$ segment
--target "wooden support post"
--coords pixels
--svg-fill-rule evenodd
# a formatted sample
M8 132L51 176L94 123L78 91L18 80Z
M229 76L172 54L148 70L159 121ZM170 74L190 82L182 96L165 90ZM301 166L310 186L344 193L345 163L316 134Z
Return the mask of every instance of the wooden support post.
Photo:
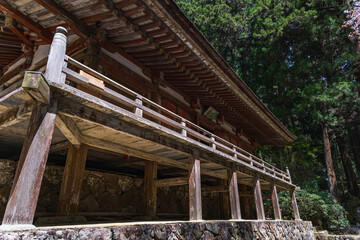
M293 190L290 190L290 193L292 204L294 215L295 220L301 220L298 208L297 202L296 200L295 189L291 189Z
M280 220L282 219L281 214L281 209L280 209L276 186L274 182L273 183L272 181L270 190L273 207L274 213L274 219Z
M145 214L150 217L154 217L156 216L157 196L157 189L156 185L157 173L157 163L155 162L146 161L145 166L144 187L145 210Z
M202 220L202 213L201 192L201 181L200 164L200 160L198 154L194 154L194 156L189 157L189 207L189 211L190 221L195 220Z
M257 215L257 219L260 220L265 220L265 215L263 201L261 188L260 179L258 174L256 174L256 175L254 178L254 196L256 209Z
M88 148L87 145L82 144L79 146L75 146L70 143L68 150L64 172L61 186L57 208L57 215L76 215L77 213L80 197L85 170L86 161Z
M138 116L142 117L143 113L143 110L137 107L135 109L135 114ZM135 102L138 104L142 105L142 100L137 98L136 100L135 98Z
M220 216L225 219L229 219L230 217L230 212L229 205L230 201L229 200L229 196L227 192L219 192L219 196L220 212ZM227 181L222 179L219 179L220 186L227 188Z
M229 195L231 214L231 218L234 219L241 219L240 201L239 198L238 186L237 179L237 175L235 171L231 169L228 170L229 188Z
M65 63L64 58L65 60L66 46L67 39L66 37L67 31L65 28L61 27L57 27L51 46L49 54L48 59L45 75L46 80L49 82L55 82L61 84L65 82L65 75L66 74L62 73L62 69Z
M37 104L32 113L26 137L24 142L15 177L12 191L9 198L2 223L4 225L30 225L32 224L40 190L42 179L46 164L53 134L57 109L57 99L53 99L51 106L46 106L41 104Z
M249 197L246 197L244 196L240 198L241 204L242 202L241 206L243 206L243 218L246 219L250 219L251 217L250 206L249 201ZM242 195L242 193L247 193L247 186L245 184L241 184L240 187L240 195Z

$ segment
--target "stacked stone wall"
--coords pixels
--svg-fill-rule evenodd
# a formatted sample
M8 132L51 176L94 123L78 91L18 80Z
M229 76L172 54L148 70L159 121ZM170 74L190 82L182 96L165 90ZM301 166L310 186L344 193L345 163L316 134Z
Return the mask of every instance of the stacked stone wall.
M48 228L41 228L25 231L0 233L0 239L88 239L100 239L109 240L116 239L123 240L134 239L158 240L163 239L178 240L182 239L193 240L197 239L212 240L221 240L242 239L246 240L259 239L269 239L286 240L290 239L297 240L314 240L313 228L311 222L297 221L208 221L206 222L188 222L174 223L152 224L115 225L101 226L87 226L67 228L66 227Z

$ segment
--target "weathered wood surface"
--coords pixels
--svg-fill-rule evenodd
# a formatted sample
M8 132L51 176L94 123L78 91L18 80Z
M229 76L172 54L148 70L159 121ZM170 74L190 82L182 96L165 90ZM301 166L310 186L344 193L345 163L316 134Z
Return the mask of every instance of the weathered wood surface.
M189 181L188 178L189 177L175 177L177 178L172 178L160 179L156 181L156 187L162 188L161 187L178 186L187 185Z
M274 218L277 219L281 219L281 211L278 198L276 185L272 182L271 185L271 189L270 191L272 202L274 214Z
M156 185L157 173L157 164L156 162L146 161L145 164L144 188L145 211L145 215L150 217L154 217L156 216L157 196L157 189Z
M62 27L58 27L54 36L51 46L48 58L48 60L46 68L45 77L48 82L56 82L60 84L64 83L65 81L65 74L62 73L62 69L64 65L65 54L66 52L66 48L67 36L66 38L67 31L66 29Z
M225 219L230 219L230 204L228 192L224 191L220 191L222 192L219 192L219 199L220 209L219 207L220 212L220 216L221 216ZM228 189L228 182L227 180L219 179L218 182L219 182L219 186L223 188L224 189ZM204 192L206 191L204 188Z
M247 193L247 186L243 184L241 184L240 187L240 197L241 195L240 201L244 211L243 212L243 218L246 219L250 219L251 217L251 212L249 200L249 197L247 197L244 195L243 194ZM254 196L252 193L252 197Z
M32 98L45 104L49 104L50 100L50 89L49 85L43 76L41 72L36 72L26 71L24 77L24 81L23 79L22 87Z
M241 215L240 204L238 187L237 176L236 171L235 171L231 169L228 170L229 186L229 198L230 202L231 218L234 219L241 219Z
M290 195L292 203L292 204L294 215L295 220L301 220L299 212L296 198L295 189L291 189L293 190L290 190Z
M67 98L72 102L62 99L60 106L62 114L71 117L94 123L99 126L104 126L152 141L166 146L184 153L191 154L193 148L182 144L186 142L198 147L201 158L207 161L213 162L228 168L234 160L219 152L214 153L213 149L183 136L179 133L173 131L162 126L157 125L150 121L144 118L140 119L134 114L100 99L93 99L90 95L81 92L69 86L63 85L51 84L57 89L66 93L70 93ZM262 173L260 178L266 181L270 181L274 176L264 172L245 163L243 167L238 159L236 161L240 164L235 166L236 171L240 174L245 174L249 176L254 176L256 172ZM288 189L290 184L286 181L277 177L275 179L277 185L283 189ZM228 179L224 174L219 174L219 178ZM290 186L295 186L291 184Z
M201 189L201 183L200 164L200 160L199 160L197 155L195 153L195 156L190 156L189 159L189 213L190 221L193 220L202 220L202 210Z
M31 118L28 130L19 161L11 194L9 198L2 223L11 225L18 224L32 224L38 198L43 175L46 163L54 129L57 107L57 101L55 98L50 107L38 104L34 110Z
M28 118L30 116L35 104L31 99L30 101L26 102L20 106L14 107L5 112L1 113L0 114L0 130L4 129L17 123L23 121Z
M57 215L76 215L77 213L80 197L85 170L86 161L88 148L87 145L82 144L79 146L75 146L70 143L68 150L62 181L57 208Z
M254 196L256 209L257 217L258 220L265 220L265 215L263 201L261 188L259 175L256 175L254 179Z
M63 134L68 140L71 144L78 146L81 144L82 140L82 135L81 133L74 122L69 118L59 115L57 115L56 119L56 123L55 121L57 127Z

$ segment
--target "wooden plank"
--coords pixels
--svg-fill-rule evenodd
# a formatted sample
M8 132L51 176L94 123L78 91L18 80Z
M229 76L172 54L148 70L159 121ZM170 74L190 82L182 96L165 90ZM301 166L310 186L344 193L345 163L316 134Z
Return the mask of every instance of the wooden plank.
M254 178L254 196L256 209L257 215L257 219L260 220L265 220L265 215L263 201L261 189L259 174L256 174Z
M292 204L294 215L295 220L301 220L298 208L296 197L295 190L293 189L289 191L291 192L290 193Z
M97 78L81 70L80 70L79 74L83 76L89 80L88 83L93 85L103 90L104 90L105 87L104 82Z
M145 166L144 187L145 210L145 215L151 217L155 217L156 215L157 194L156 180L157 178L157 164L156 162L146 161Z
M15 19L22 24L38 34L40 38L44 41L48 43L50 43L52 38L52 34L49 30L42 27L41 25L34 21L30 18L19 11L6 1L4 0L0 0L0 10Z
M26 224L32 224L39 194L43 175L50 147L55 124L56 113L57 109L57 101L55 98L50 107L41 105L37 105L33 112L19 161L11 194L9 198L2 223L3 225Z
M23 84L22 82L22 87L32 98L45 104L48 104L50 101L50 88L48 83L41 72L26 71L24 77Z
M229 197L228 192L219 192L219 198L220 212L219 216L220 216L224 219L230 219L230 214ZM228 184L226 180L221 179L219 181L218 179L220 186L224 189L228 189Z
M241 213L240 206L239 193L238 189L237 176L236 171L232 170L233 169L228 169L229 187L229 197L231 214L231 218L234 219L241 219Z
M77 214L80 197L85 170L86 161L88 148L87 145L82 144L79 146L75 146L70 144L67 155L62 181L57 208L57 215L75 215Z
M200 165L200 161L198 157L199 156L190 156L189 159L189 213L190 221L197 220L202 220L202 212L201 193L201 186Z
M81 144L82 140L82 135L80 131L77 127L75 123L69 118L58 114L56 118L56 126L63 134L69 141L71 144L79 146Z
M280 220L282 219L281 214L281 210L279 205L279 201L278 198L276 185L272 182L271 184L271 188L270 190L271 196L273 207L274 215L274 219L278 219Z
M177 178L172 178L160 179L156 181L156 187L163 187L176 186L187 185L189 181L188 178L189 177L175 177Z
M245 194L247 191L247 186L245 184L241 184L240 187L240 194L241 198L240 199L241 202L243 207L243 218L246 219L250 219L251 217L250 205L249 201L249 197L243 196L241 196L244 192Z
M59 143L53 144L50 146L50 150L49 153L51 153L67 149L69 147L70 143L68 141L64 141Z

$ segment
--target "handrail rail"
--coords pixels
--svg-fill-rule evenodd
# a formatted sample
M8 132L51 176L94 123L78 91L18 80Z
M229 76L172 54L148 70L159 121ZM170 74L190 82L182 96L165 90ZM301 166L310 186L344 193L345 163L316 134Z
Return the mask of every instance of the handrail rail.
M111 79L68 56L65 56L65 61L81 70L101 80L119 90L124 92L134 98L134 99L129 98L111 89L106 87L103 89L90 85L90 89L97 90L102 94L108 97L112 97L120 103L122 103L130 107L135 107L135 114L143 118L145 114L165 124L169 125L182 133L183 136L193 139L197 139L199 143L210 146L215 149L236 159L242 160L264 172L268 172L274 176L290 182L290 174L275 167L256 156L220 137L208 131L154 102L131 90ZM69 79L79 84L88 84L89 80L85 77L67 67L63 67L63 73L65 73ZM145 103L157 110L153 110L148 107L143 105ZM171 116L170 118L160 113L165 113Z

